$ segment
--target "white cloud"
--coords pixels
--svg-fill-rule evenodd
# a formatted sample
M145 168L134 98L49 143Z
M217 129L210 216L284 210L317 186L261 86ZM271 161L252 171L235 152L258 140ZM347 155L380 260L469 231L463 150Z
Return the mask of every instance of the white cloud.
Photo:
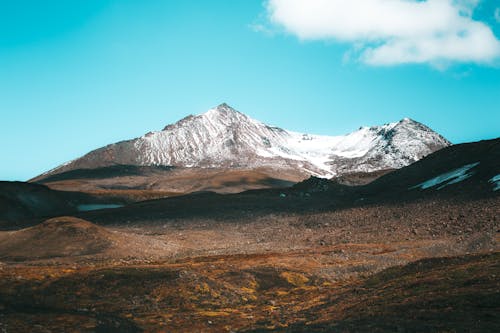
M429 63L438 66L456 62L491 63L500 56L500 42L494 35L491 29L484 23L473 19L472 14L479 0L430 0L426 1L406 0L268 0L266 7L271 21L303 40L334 40L355 44L357 49L350 51L349 59L355 51L359 60L371 65L389 65L411 63Z

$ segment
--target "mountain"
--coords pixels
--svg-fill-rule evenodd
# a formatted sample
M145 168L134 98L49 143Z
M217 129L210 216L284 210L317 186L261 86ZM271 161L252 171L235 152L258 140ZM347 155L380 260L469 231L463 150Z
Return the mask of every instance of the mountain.
M143 221L147 216L147 221L164 221L182 219L189 221L205 220L232 223L245 223L261 219L265 221L273 216L281 216L318 214L318 220L310 221L312 225L329 220L320 213L337 211L339 215L346 214L353 209L360 209L359 215L344 219L354 225L361 219L367 223L377 220L380 222L392 220L396 223L420 217L422 221L431 221L439 226L456 215L461 222L467 216L471 216L472 221L481 221L481 225L496 229L500 212L498 202L500 198L500 138L484 141L454 145L435 152L415 163L384 175L370 183L362 186L349 186L335 180L312 177L289 188L253 190L234 194L222 195L211 193L193 194L137 203L109 212L105 210L81 213L80 218L99 223L120 223L120 221ZM459 206L459 210L450 215L441 213L450 209L450 205ZM374 212L369 214L362 210L373 208ZM478 209L480 200L485 208Z
M302 179L312 175L323 177L330 177L355 172L369 172L388 169L396 169L410 164L435 151L450 145L450 142L424 125L408 118L401 121L380 126L362 127L357 131L341 136L316 135L294 132L267 125L235 110L226 104L222 104L198 116L191 115L156 132L150 132L141 137L108 145L93 151L82 157L64 164L34 179L39 180L55 174L78 169L92 169L120 165L143 166L171 166L183 168L224 169L243 169L250 170L261 168L281 171L290 170L300 173Z
M359 175L346 174L351 178L338 177L331 179L312 177L287 188L282 184L265 184L269 188L227 195L220 195L212 193L189 193L195 190L185 191L186 195L178 196L170 194L132 199L127 191L115 191L104 196L99 192L77 193L56 191L53 186L67 177L73 177L66 186L81 187L75 184L75 178L95 177L100 176L110 183L117 178L122 181L136 174L149 173L147 177L154 177L149 167L110 167L91 170L75 170L49 177L50 188L38 184L24 183L0 182L0 230L37 222L37 218L73 213L92 222L117 223L121 221L164 220L179 218L195 219L202 218L221 220L227 219L241 221L268 214L301 214L308 212L349 209L360 206L383 205L398 207L405 203L414 202L417 207L422 200L431 202L434 208L440 210L444 199L448 205L450 200L456 204L473 205L479 200L494 200L487 204L487 211L494 211L494 215L499 216L497 201L500 194L500 138L490 140L454 145L437 151L410 165L383 175L379 174L377 179L366 185L350 186ZM79 205L120 204L126 206L113 211L76 212ZM192 183L196 179L203 183L197 168L187 179ZM438 219L431 210L424 214L426 219ZM168 172L176 173L176 169L165 168L163 176L168 178ZM206 179L220 179L215 173L207 173ZM477 215L485 224L497 221ZM169 185L175 187L181 183L179 174L177 181ZM180 174L185 174L189 169L180 169ZM386 216L377 211L378 218ZM415 214L411 209L404 214ZM220 185L231 186L228 182L234 179ZM121 173L122 177L112 177ZM226 177L235 176L230 173Z
M0 305L3 326L18 332L39 331L71 331L74 326L97 332L188 331L219 332L223 331L254 332L414 331L422 326L428 331L462 331L495 332L500 325L498 314L500 262L498 239L500 208L500 139L446 147L410 165L387 174L364 186L345 186L337 181L314 177L289 188L256 190L233 194L200 193L134 203L120 208L80 212L70 216L17 223L7 232L0 232ZM79 177L142 174L142 168L108 168L74 172Z
M500 180L500 138L454 145L436 152L409 166L400 169L383 176L368 185L364 194L368 196L380 197L382 192L386 196L397 197L398 200L404 195L423 197L434 195L447 195L465 197L469 199L474 199L492 196L498 196L498 192Z

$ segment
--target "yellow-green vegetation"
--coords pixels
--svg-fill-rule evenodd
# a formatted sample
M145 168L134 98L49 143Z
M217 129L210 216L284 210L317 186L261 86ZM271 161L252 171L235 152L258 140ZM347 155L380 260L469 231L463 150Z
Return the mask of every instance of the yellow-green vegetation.
M289 283L296 287L301 287L305 285L305 284L309 282L309 277L308 279L305 275L295 272L282 272L281 275Z
M212 260L167 264L99 268L81 267L56 267L18 266L0 270L0 308L2 323L12 331L30 331L29 323L38 325L52 331L72 331L72 326L92 331L107 331L118 328L125 332L147 331L206 332L227 332L304 331L308 332L351 331L357 326L368 332L374 327L382 327L386 330L410 331L421 324L424 317L427 331L449 331L474 328L487 331L500 324L498 317L500 298L500 253L489 255L425 260L400 267L393 267L366 279L358 278L347 280L341 283L330 281L318 276L308 267L264 265L259 257L226 257L222 260ZM266 261L279 260L267 256Z

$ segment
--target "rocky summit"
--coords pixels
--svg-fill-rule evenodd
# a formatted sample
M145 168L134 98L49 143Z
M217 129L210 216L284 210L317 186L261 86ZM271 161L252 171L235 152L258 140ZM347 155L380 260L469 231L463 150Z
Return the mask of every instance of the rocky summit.
M173 124L166 126L163 130L149 133L137 138L108 145L62 165L46 173L42 177L77 169L91 169L116 165L155 166L169 166L193 168L253 169L262 168L299 171L306 177L312 175L322 177L331 177L354 172L370 172L389 169L396 169L410 164L433 152L450 145L449 141L423 124L408 118L392 123L379 126L363 127L347 135L329 136L294 132L257 121L224 103L199 115L190 115Z

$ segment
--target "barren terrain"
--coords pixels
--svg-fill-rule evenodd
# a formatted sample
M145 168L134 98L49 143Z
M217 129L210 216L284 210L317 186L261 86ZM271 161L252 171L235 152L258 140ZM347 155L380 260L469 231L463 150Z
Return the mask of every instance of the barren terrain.
M199 193L137 202L130 200L124 207L83 212L73 211L69 216L47 217L51 210L39 212L36 206L23 204L32 209L30 217L13 221L4 218L0 239L0 331L11 332L334 332L496 332L500 326L500 247L500 196L491 180L499 171L498 139L477 144L450 147L408 167L388 174L367 185L354 187L331 181L313 178L288 188L263 189L234 194ZM479 161L467 170L467 175L453 171ZM36 191L62 193L42 187ZM458 177L464 179L444 186Z
M206 168L152 167L140 167L129 165L120 165L95 169L84 169L74 170L46 177L38 177L32 180L56 190L90 192L99 191L104 194L108 191L118 193L122 190L129 190L166 192L167 196L204 191L211 191L221 193L235 193L247 190L254 189L290 186L308 177L305 173L298 171L280 171L267 168L248 169Z
M347 331L422 331L461 330L465 327L473 331L492 331L500 324L498 317L500 291L498 245L499 197L470 202L418 201L403 205L356 207L332 211L303 214L272 214L240 221L222 219L182 218L137 221L123 224L111 217L121 209L96 211L99 220L108 215L111 224L99 225L72 217L52 219L32 227L0 233L0 290L1 328L8 332L86 331L101 332L177 331L181 332L288 331L320 332L336 330ZM425 260L417 264L410 264L426 258L444 258L439 260Z

